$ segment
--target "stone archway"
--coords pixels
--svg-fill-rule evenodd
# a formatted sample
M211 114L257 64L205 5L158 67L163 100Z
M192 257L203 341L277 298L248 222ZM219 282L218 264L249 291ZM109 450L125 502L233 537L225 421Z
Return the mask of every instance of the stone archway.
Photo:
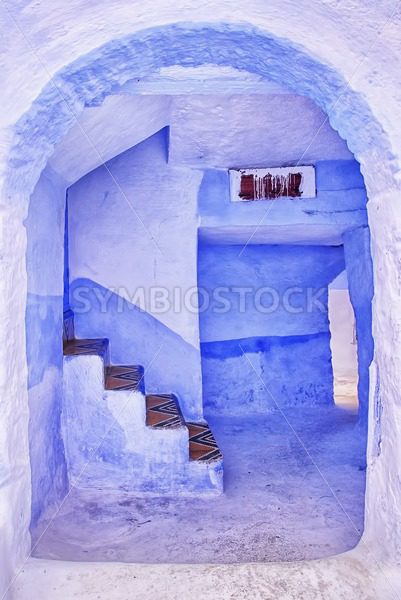
M369 194L376 282L376 294L374 331L376 339L376 362L381 373L377 380L375 401L387 406L381 425L372 414L370 423L371 451L373 427L380 428L383 439L388 436L368 475L367 514L365 540L374 539L376 530L385 530L389 535L389 551L394 553L400 550L400 537L396 487L391 497L386 497L386 483L391 469L400 468L390 462L400 443L393 425L397 397L398 359L392 357L392 347L399 339L391 332L397 322L395 314L385 309L389 292L385 284L396 274L397 258L392 246L397 237L393 202L397 185L392 175L392 155L386 135L362 96L353 91L332 67L321 63L288 41L272 37L250 26L236 25L202 25L194 26L177 24L143 31L131 37L115 40L82 57L61 71L45 88L14 128L12 148L8 158L3 196L8 219L4 237L4 266L7 276L3 278L5 304L3 360L4 377L17 401L5 413L8 430L6 442L10 458L5 466L11 482L9 488L17 517L7 525L8 538L4 538L5 547L18 565L28 551L29 493L29 458L27 438L26 361L24 350L24 315L26 298L25 247L25 233L23 225L31 193L56 143L65 133L85 106L100 104L113 88L135 77L142 77L164 66L179 64L193 66L209 63L234 66L280 82L313 99L328 115L331 123L346 140L361 164ZM380 505L386 506L387 514L379 518L374 514ZM17 444L22 448L20 456L12 456L10 449ZM381 172L376 177L378 160ZM342 102L332 101L341 95ZM376 367L371 367L374 379ZM388 337L392 344L384 342Z

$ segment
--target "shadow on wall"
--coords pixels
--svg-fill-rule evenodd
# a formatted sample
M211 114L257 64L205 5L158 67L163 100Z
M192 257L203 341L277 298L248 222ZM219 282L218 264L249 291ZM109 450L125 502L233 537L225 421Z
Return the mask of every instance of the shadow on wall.
M111 363L116 364L131 364L142 365L146 371L144 376L147 393L173 393L177 395L185 418L194 421L202 419L201 408L195 401L196 396L195 392L201 388L202 382L198 375L199 371L200 351L149 313L141 309L121 296L89 279L77 279L70 283L70 303L75 316L75 329L77 338L107 337L110 341Z

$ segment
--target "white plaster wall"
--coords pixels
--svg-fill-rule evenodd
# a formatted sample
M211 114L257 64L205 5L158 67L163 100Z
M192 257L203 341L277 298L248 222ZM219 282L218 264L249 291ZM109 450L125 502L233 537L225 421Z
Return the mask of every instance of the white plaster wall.
M9 239L9 251L13 257L18 257L18 249L26 244L27 252L22 262L20 273L11 274L6 270L10 262L4 254L1 259L3 295L5 299L5 287L9 286L11 291L12 318L17 316L20 298L27 294L26 308L21 315L25 324L24 329L15 328L12 334L3 340L3 346L11 361L9 366L3 362L0 375L3 379L0 408L0 591L6 589L10 574L30 549L29 527L48 506L58 501L66 491L67 479L59 424L62 390L62 359L63 229L65 190L65 182L50 169L46 169L42 174L29 200L29 208L24 215L23 228L17 235L12 226L21 209L15 197L14 214L2 215L2 239ZM15 348L25 349L27 363L17 366L15 355ZM17 390L14 374L22 382L26 376L25 389ZM25 283L22 276L25 269L30 271Z
M139 143L165 126L170 125L169 161L174 164L209 166L226 166L301 164L311 164L319 160L352 160L353 156L348 149L346 143L330 125L323 112L309 99L295 94L275 84L250 75L245 78L243 72L232 69L228 81L225 68L207 69L168 69L170 76L133 81L118 89L99 106L87 106L63 139L58 143L50 161L51 168L57 172L70 184L105 162ZM173 89L183 87L188 93L182 96ZM207 79L210 70L213 79Z
M69 230L69 265L71 288L71 306L75 313L75 329L78 337L110 337L111 359L114 364L139 364L144 366L147 393L177 393L185 417L196 420L202 417L202 395L199 341L199 322L196 308L197 296L197 196L202 177L201 172L167 165L167 133L162 131L135 148L123 154L86 176L69 189L68 198ZM129 301L122 311L118 301L106 303L112 296ZM80 294L80 288L89 285L97 288L92 292ZM78 299L81 295L88 300L87 311Z
M135 297L140 307L150 313L152 308L150 290L158 286L167 290L172 301L175 288L190 290L197 287L196 261L197 257L197 194L202 176L200 172L187 169L171 168L167 165L167 146L164 134L160 133L140 146L116 158L107 165L107 169L99 168L70 188L68 196L70 260L70 281L83 278L92 279L105 288L112 289L131 302ZM173 306L168 310L154 313L154 317L195 347L199 347L199 335L196 311L176 311ZM134 295L138 289L145 289L145 303L141 302L141 294Z
M398 3L389 0L324 3L317 1L274 0L267 5L261 0L251 0L247 3L215 2L194 6L192 2L143 2L134 6L131 2L90 2L74 0L68 3L42 3L4 4L1 20L4 47L7 55L1 66L4 88L0 140L4 159L15 144L12 127L29 109L33 101L56 71L105 42L148 26L179 21L248 22L265 31L291 40L323 66L315 77L309 70L299 71L293 59L283 54L281 64L284 76L298 75L310 92L324 101L332 122L349 140L349 145L361 162L368 186L375 276L374 332L376 341L375 370L381 373L376 395L383 402L381 454L373 456L372 435L369 444L368 482L365 544L382 559L385 554L394 560L400 549L400 463L395 458L400 454L399 393L401 386L401 298L398 274L401 251L398 243L401 227L399 179L401 147L401 125L400 110L401 92L399 63L400 49ZM10 180L2 181L1 319L2 330L0 385L1 397L11 400L1 405L2 492L1 496L4 556L2 573L3 583L7 581L15 565L20 564L27 550L27 524L29 517L29 470L28 466L26 368L24 348L24 325L26 278L24 261L25 235L21 223L26 215L27 199L22 192L26 183L24 163L14 163L11 173L3 161L0 173L12 177L16 192L10 197ZM393 572L377 568L377 560L373 561L378 576L375 581L363 552L359 557L366 567L349 559L340 562L343 568L332 570L328 561L301 567L301 577L306 571L310 579L309 596L317 598L322 592L315 579L327 587L333 598L354 596L366 597L365 588L374 599L395 597ZM25 591L32 597L32 580L38 583L37 595L49 595L49 581L56 587L66 583L66 567L33 562L27 572ZM249 589L249 580L261 582L267 577L273 582L270 593L274 595L283 588L276 578L277 568L270 566L265 569L236 569L235 589ZM383 129L353 127L358 110L355 98L365 99ZM132 571L119 572L111 565L104 577L94 573L101 594L108 577L113 589L123 589L131 579ZM340 94L331 94L327 74L336 70L348 83ZM293 597L298 595L300 581L294 574L294 566L280 566L286 584L295 582ZM194 571L188 568L191 581L213 584L212 570ZM26 156L44 166L51 142L43 152L35 153L25 143ZM66 594L90 597L92 587L83 582L78 588L63 589ZM163 569L155 568L146 574L146 586L162 581ZM82 565L85 582L94 569ZM144 584L144 571L138 570L138 585ZM55 123L61 123L66 112L54 115ZM26 121L20 130L23 144L23 132L30 129ZM253 67L263 69L263 63L256 59ZM371 414L370 431L374 430L375 418ZM82 108L83 102L76 101L74 111ZM41 134L37 128L33 133L34 141ZM18 440L20 452L13 452ZM115 577L119 577L120 585L115 587ZM8 506L15 507L11 518Z
M84 110L77 121L58 145L50 161L51 168L60 174L65 180L70 185L100 165L139 143L168 124L170 120L170 101L168 97L164 96L157 97L120 95L107 97L101 106L89 107ZM137 118L140 113L141 119Z
M1 115L5 123L13 123L29 101L34 99L50 76L67 62L71 62L105 41L151 26L177 22L248 22L305 46L325 64L332 64L352 82L352 87L365 89L369 103L387 126L392 119L386 115L395 114L399 97L394 78L400 46L397 24L397 5L389 0L367 3L362 0L354 0L350 3L323 4L317 0L296 3L292 0L271 3L268 8L262 0L254 0L234 5L228 1L196 6L184 0L172 5L166 0L138 5L102 1L97 3L74 0L67 4L50 5L46 2L35 6L29 1L22 6L7 4L7 11L3 11L4 43L9 45L9 54L14 60L4 65L4 72L23 86L24 94L14 99L14 107ZM396 142L399 129L395 126L391 138ZM315 31L325 32L325 37L313 35ZM388 99L385 107L381 101L384 93ZM364 60L365 54L375 60ZM386 35L377 35L384 31Z
M172 107L171 126L171 142L169 156L171 162L179 164L204 165L218 167L251 167L280 166L288 164L312 164L317 160L353 159L353 155L349 151L346 144L331 127L323 112L309 99L295 95L277 95L273 93L266 96L251 94L247 95L213 96L187 96L177 98Z

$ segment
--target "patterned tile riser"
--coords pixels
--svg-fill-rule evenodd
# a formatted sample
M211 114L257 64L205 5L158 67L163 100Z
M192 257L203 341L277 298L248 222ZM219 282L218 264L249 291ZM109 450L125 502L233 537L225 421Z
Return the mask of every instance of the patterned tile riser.
M187 428L189 437L189 457L191 461L211 462L222 461L222 455L211 431L207 424L195 423L186 423L183 417L178 400L174 394L148 394L146 398L146 425L154 429L164 430L168 429ZM144 372L143 367L134 365L109 365L109 343L107 339L69 339L64 341L64 352L65 356L95 355L100 356L104 362L104 377L105 389L114 391L123 390L139 391L145 394L144 381Z

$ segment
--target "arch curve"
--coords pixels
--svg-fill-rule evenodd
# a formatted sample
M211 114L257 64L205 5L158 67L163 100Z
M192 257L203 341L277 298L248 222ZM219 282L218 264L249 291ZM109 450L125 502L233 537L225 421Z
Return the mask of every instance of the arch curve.
M4 314L4 345L2 359L6 379L13 382L13 395L18 399L12 413L22 417L19 421L20 443L24 444L25 454L18 466L22 474L17 485L19 501L10 538L18 539L19 555L11 559L17 564L29 553L29 459L27 444L26 358L22 344L26 301L25 233L22 222L27 210L30 196L57 143L73 124L84 107L100 104L108 94L131 79L144 77L161 68L178 64L195 67L207 63L238 68L268 78L312 99L326 112L331 124L346 141L361 165L370 198L378 197L373 210L381 211L374 229L387 227L380 246L385 251L394 241L394 231L386 221L396 206L390 203L392 191L399 187L396 177L399 167L383 124L376 118L364 96L352 89L343 76L333 65L322 62L298 45L247 24L209 24L177 23L140 31L132 35L113 40L81 57L64 68L46 85L26 113L15 125L6 170L5 203L12 208L18 197L18 214L12 213L16 221L5 231L3 246L9 277L3 282ZM363 537L375 541L386 531L395 551L401 551L400 540L393 532L400 524L397 494L387 495L385 485L391 466L391 454L395 455L400 443L391 432L391 442L383 450L390 467L380 457L381 465L369 484L377 483L380 495L367 494L367 515L382 502L392 519L370 517L368 530ZM382 339L391 330L396 331L395 312L386 311L386 287L384 281L392 281L396 273L396 260L384 262L383 253L377 252L376 263L382 272L380 289L376 303L376 329ZM379 362L383 369L381 380L382 390L392 399L396 398L393 381L399 381L399 371L393 355L390 362L391 345L383 343ZM375 171L375 165L380 159L380 178ZM7 415L7 426L15 417ZM16 464L10 464L6 471L12 471ZM387 199L389 208L381 210Z
M29 110L16 124L14 141L11 153L10 167L18 166L18 181L13 180L13 192L17 183L19 192L32 191L56 144L68 130L85 107L100 105L108 94L131 79L144 77L164 67L178 65L194 67L207 64L233 67L268 78L312 99L327 115L332 126L347 142L350 149L360 162L370 192L375 193L376 178L370 178L365 156L385 155L388 160L386 174L382 173L388 185L392 178L392 154L387 136L363 97L354 91L341 75L330 65L324 64L288 40L280 39L250 25L238 24L198 24L179 23L144 30L131 36L116 39L90 52L63 69L42 91Z

